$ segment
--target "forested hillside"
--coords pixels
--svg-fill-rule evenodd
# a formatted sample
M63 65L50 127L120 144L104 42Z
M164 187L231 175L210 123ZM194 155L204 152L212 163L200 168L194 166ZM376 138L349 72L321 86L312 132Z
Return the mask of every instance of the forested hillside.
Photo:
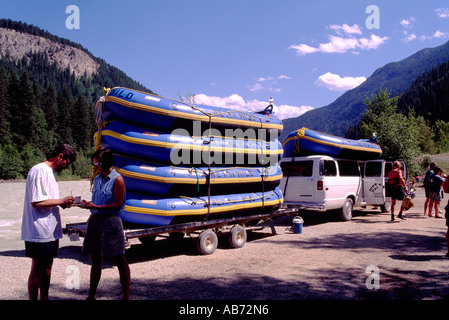
M120 70L93 56L79 45L52 35L47 32L33 26L9 20L0 20L0 28L13 29L33 37L39 36L51 40L57 50L57 45L72 46L88 54L98 65L97 71L90 76L86 74L78 77L68 68L62 70L59 63L46 52L28 52L19 59L13 58L13 54L8 52L0 57L0 179L24 178L31 165L45 159L49 152L60 142L71 143L77 151L79 156L71 171L65 174L85 178L90 175L89 157L93 147L93 134L95 130L94 113L95 102L103 92L103 87L125 86L149 92L151 91L129 77ZM18 42L17 47L27 45Z
M417 78L409 89L405 91L399 100L398 105L398 110L406 114L413 108L417 114L421 115L433 125L439 120L449 123L449 61L447 61L436 68L424 73Z

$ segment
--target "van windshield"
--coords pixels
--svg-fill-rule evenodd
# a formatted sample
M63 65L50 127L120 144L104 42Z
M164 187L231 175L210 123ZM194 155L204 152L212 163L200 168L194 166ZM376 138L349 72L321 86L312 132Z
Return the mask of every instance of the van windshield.
M292 162L281 162L281 167L283 172L285 176L293 176L310 177L312 176L313 168L313 161L296 161Z

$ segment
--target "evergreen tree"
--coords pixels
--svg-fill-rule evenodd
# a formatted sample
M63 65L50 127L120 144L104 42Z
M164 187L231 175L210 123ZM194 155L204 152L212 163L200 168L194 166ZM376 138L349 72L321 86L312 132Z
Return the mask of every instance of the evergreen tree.
M72 134L74 143L76 147L80 150L87 150L91 146L92 134L91 125L93 120L90 116L89 107L86 100L83 96L78 96L78 97L74 104L72 122Z
M10 126L8 114L9 101L8 94L8 85L4 68L0 66L0 134L1 140L0 144L4 145L12 143L12 138L10 132Z
M72 112L74 104L72 95L66 86L59 92L57 97L58 111L58 124L57 137L60 142L72 144L73 143L71 123Z
M59 113L57 99L57 95L54 87L52 83L50 83L44 95L42 104L42 108L44 112L49 132L56 132L58 128L58 121Z
M19 148L23 147L28 142L34 142L37 140L36 135L36 126L34 117L35 115L34 101L35 103L34 94L27 74L25 71L21 76L18 85L18 91L14 92L16 101L16 108L12 118L11 126L14 131L13 134L13 140L15 144L19 146Z

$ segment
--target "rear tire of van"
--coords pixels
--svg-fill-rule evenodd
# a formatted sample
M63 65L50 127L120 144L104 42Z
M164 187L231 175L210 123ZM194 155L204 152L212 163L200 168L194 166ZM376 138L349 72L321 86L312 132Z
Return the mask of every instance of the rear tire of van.
M339 216L342 221L349 221L352 219L353 209L353 201L351 198L347 198L344 203L343 206L339 212Z
M391 208L392 204L391 201L387 201L382 205L380 206L381 212L386 213L387 213L391 212Z

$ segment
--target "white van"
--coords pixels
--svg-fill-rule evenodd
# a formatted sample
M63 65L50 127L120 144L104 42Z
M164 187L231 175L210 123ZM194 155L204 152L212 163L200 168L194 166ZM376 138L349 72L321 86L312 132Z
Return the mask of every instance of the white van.
M319 155L302 157L283 158L280 163L284 176L281 182L280 187L284 195L284 204L290 207L296 207L300 209L321 211L338 210L340 218L345 221L352 220L353 207L361 207L369 205L378 205L383 212L389 212L391 207L391 199L385 195L385 187L388 182L388 173L392 167L392 163L384 160L368 160L360 161L356 160L338 159L329 156ZM403 168L406 176L405 164Z

